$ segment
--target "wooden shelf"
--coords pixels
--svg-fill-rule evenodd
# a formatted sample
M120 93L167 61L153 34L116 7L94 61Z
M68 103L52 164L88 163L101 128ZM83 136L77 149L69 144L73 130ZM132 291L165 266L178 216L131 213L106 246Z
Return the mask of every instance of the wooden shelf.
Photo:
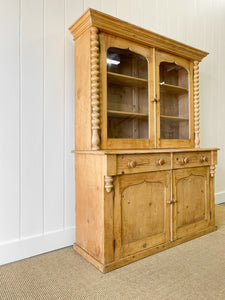
M173 121L171 120L176 121L189 121L189 118L187 117L171 116L163 115L160 115L160 118L167 119Z
M162 84L160 84L161 89L159 89L163 92L171 93L175 94L179 94L180 95L188 93L188 89L187 89L183 87L172 85L164 83Z
M138 78L126 75L111 72L107 72L107 75L108 83L113 83L118 85L135 87L142 88L147 88L148 86L148 80L140 78Z
M135 117L140 118L148 118L148 114L133 112L116 111L114 110L109 110L107 111L108 115L108 116L113 117L118 117L122 118L120 117L133 118Z

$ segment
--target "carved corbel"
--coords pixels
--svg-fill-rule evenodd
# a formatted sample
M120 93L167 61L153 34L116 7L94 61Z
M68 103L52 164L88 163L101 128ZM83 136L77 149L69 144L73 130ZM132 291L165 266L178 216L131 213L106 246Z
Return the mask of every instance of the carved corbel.
M213 177L215 176L215 167L216 169L215 165L210 165L210 176Z
M112 190L114 186L113 183L113 178L110 176L105 176L105 186L106 192L110 193Z

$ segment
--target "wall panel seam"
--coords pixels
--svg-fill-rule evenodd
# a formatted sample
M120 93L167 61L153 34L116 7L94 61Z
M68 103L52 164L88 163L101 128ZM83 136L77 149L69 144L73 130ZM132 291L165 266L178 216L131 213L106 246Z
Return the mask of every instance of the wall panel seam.
M66 59L66 42L65 44L66 38L66 0L64 0L64 81L63 85L64 83L63 89L64 87L64 100L63 123L64 128L63 129L63 144L64 142L63 149L63 229L65 229L65 223L66 218L65 214L66 208L65 210L66 202L66 194L65 190L66 180L66 91L65 87L66 77L66 63L65 65Z
M21 76L22 76L21 47L21 27L22 15L21 17L22 11L21 7L22 3L22 0L19 0L19 48L18 46L19 66L18 78L19 86L19 124L18 128L19 134L19 161L19 196L18 194L19 202L19 240L21 239L22 235L22 90L21 83L22 85L22 80Z
M42 98L43 104L42 102L43 108L43 115L42 134L42 233L44 236L45 230L45 0L43 0L43 100Z

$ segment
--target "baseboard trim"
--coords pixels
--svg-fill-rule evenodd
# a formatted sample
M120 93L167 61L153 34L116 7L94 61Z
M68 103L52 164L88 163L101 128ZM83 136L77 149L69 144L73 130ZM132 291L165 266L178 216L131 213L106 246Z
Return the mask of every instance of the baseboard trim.
M34 236L27 238L19 240L15 240L0 244L0 265L9 263L31 257L37 255L69 246L72 246L75 240L75 228L71 227L64 230L57 231L46 233L43 235Z
M219 204L225 202L225 190L224 192L220 192L215 194L215 204Z

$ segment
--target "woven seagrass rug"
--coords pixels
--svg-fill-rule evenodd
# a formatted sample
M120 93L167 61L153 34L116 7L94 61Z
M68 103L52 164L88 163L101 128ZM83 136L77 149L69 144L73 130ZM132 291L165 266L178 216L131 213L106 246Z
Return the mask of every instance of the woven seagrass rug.
M164 300L168 299L177 300L189 299L194 300L208 299L213 300L225 300L225 207L218 205L216 208L216 222L218 226L218 231L212 233L146 258L111 272L104 275L88 262L85 260L70 247L48 253L0 267L0 300L10 299L15 300L39 299L44 300L61 299L65 300L74 299L157 299Z

